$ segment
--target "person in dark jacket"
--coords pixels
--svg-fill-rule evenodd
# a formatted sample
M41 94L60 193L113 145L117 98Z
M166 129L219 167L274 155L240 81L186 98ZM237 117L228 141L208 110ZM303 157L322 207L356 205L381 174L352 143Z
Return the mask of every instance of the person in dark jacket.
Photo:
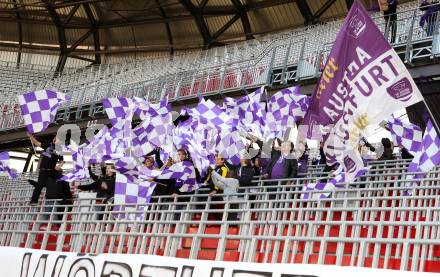
M223 194L223 190L219 187L215 185L212 179L210 174L208 174L205 179L205 184L209 191L209 196L211 196L211 202L216 202L224 200L222 196L218 196L215 194ZM219 154L215 154L215 167L213 171L217 172L221 177L226 178L230 169L226 166L225 159ZM209 219L218 220L222 220L222 213L212 213L209 215ZM214 203L209 206L210 209L223 209L223 204L216 204ZM197 201L204 201L206 198L201 198Z
M163 167L164 163L161 161L160 154L161 149L159 148L155 148L154 150L149 153L145 156L144 165L149 169L154 169L155 167L155 161L156 163L156 167L159 169ZM154 159L153 157L154 154Z
M434 33L435 29L435 25L437 18L438 13L440 9L440 6L438 1L431 1L424 0L420 5L420 10L425 12L424 13L421 17L419 23L420 27L424 28L426 23L426 32L427 36L432 36Z
M249 159L240 159L240 165L237 169L237 173L240 187L247 187L252 186L252 181L255 173L255 169L254 168L251 164L251 160Z
M387 32L391 35L390 42L390 43L394 43L396 39L397 25L397 13L396 15L397 9L397 4L398 6L397 0L388 0L387 2L389 7L385 10L383 12L384 19Z
M105 167L101 166L101 171L105 170L105 174L98 176L92 171L90 166L88 167L89 173L91 178L94 182L90 184L76 186L78 190L87 191L92 191L96 192L97 196L96 204L110 204L114 196L115 186L115 170L114 165L106 165ZM101 220L104 216L103 212L105 211L105 206L96 206L96 210L98 213L98 219Z
M290 143L290 147L289 147L285 150L286 152L282 154L282 158L284 161L284 167L282 179L290 179L297 178L298 170L298 163L295 156L294 145L291 141Z
M101 167L101 170L105 170L105 174L98 176L92 171L91 166L88 167L90 177L94 182L90 184L77 186L78 189L84 191L93 191L97 193L97 198L104 199L104 202L107 202L110 198L114 197L115 181L115 173L113 165L106 165L105 167Z
M54 174L53 170L60 170L64 163L63 157L57 154L55 150L55 146L62 142L56 137L49 143L41 142L28 132L27 134L33 145L39 147L43 148L43 152L41 154L40 159L38 179L36 183L31 180L29 182L35 187L31 197L30 204L35 205L37 204L42 190L46 185L49 177Z
M46 182L46 188L44 209L44 213L42 216L42 220L47 220L50 218L51 214L55 213L55 218L52 218L57 221L54 225L60 225L60 221L62 220L65 209L64 205L72 205L72 195L69 184L68 182L58 180L62 175L62 169L53 170L49 175ZM41 226L39 230L45 230L47 226Z
M215 166L214 171L221 175L221 177L226 177L229 169L226 165L225 160L221 155L217 154L215 156ZM205 183L210 190L209 195L213 196L218 193L218 194L222 194L223 192L220 188L215 185L210 177L210 175L208 175L206 179ZM216 200L219 201L223 201L221 200Z
M389 138L382 138L381 141L383 148L383 152L381 156L378 160L382 160L382 161L386 160L390 160L394 159L393 152L393 146Z

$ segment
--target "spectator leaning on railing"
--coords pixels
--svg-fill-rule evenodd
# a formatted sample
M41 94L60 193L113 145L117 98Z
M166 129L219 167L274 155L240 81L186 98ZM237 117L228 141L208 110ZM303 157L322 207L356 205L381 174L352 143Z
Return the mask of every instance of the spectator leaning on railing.
M427 35L427 36L431 36L434 34L436 23L438 13L440 9L439 8L440 6L438 1L433 1L423 0L420 5L420 10L425 12L424 13L420 19L419 24L423 29L424 27ZM426 28L425 29L425 24L426 24Z

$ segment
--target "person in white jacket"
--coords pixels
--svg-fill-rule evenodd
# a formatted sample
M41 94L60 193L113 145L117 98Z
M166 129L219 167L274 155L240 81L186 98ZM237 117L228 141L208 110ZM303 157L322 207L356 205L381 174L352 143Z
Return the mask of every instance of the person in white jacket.
M215 185L222 189L224 194L227 195L229 200L235 200L238 198L237 195L231 195L232 194L236 194L239 187L239 181L237 177L236 173L234 170L230 170L228 173L227 177L223 177L218 173L212 169L211 173L211 177Z
M226 177L223 177L218 173L210 168L208 170L208 174L211 174L211 177L214 184L222 190L226 197L226 201L231 202L238 200L238 195L236 195L239 187L239 183L238 176L235 170L229 170ZM235 210L239 209L239 203L229 203L229 210L227 218L228 221L238 221L239 217L238 213L233 212L230 210Z

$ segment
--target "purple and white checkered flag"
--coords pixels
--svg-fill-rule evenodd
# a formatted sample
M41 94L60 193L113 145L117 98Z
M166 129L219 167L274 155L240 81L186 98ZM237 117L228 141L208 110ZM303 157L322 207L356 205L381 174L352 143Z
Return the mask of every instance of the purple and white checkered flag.
M10 179L14 179L18 177L17 176L16 172L12 170L9 166L10 161L10 157L8 152L0 152L0 173L5 173L8 175Z
M237 99L233 98L225 98L222 108L226 113L228 113L233 120L233 125L238 125L243 131L250 132L254 131L251 125L258 125L260 130L258 130L259 134L256 135L262 136L265 133L261 131L265 124L265 119L266 113L264 108L261 104L260 100L262 95L264 91L264 86L251 93L247 95Z
M54 121L56 114L57 110L62 103L70 99L71 98L62 93L56 91L48 90L38 90L40 91L29 92L18 96L18 100L23 118L26 126L29 133L36 133L44 131L48 126L48 125Z
M283 89L273 95L269 101L268 106L268 112L266 118L271 130L276 131L287 126L292 126L297 121L304 117L310 103L310 99L305 95L299 94L299 88L297 85L296 87Z
M145 120L150 117L154 117L160 115L166 115L172 110L168 100L168 96L164 97L160 102L154 104L150 103L145 99L137 97L134 97L133 100L135 104L135 107L134 114L139 116L142 120Z
M199 122L199 124L208 126L215 129L230 129L234 127L234 123L233 119L229 115L213 102L210 99L206 100L202 98L197 107L193 111L193 115Z
M202 184L198 183L196 178L195 169L192 163L188 161L182 161L184 162L179 162L162 171L163 172L156 178L161 179L176 179L176 187L178 187L180 192L191 192L197 190Z
M117 123L120 119L124 119L130 122L130 124L136 107L134 102L132 99L123 97L117 97L111 98L102 99L102 104L110 121L113 126L117 125Z
M60 180L70 182L85 179L90 177L86 168L86 163L85 159L83 155L83 149L81 146L77 146L74 142L66 148L72 152L73 167L72 171L64 175L60 178Z
M145 120L133 130L133 134L132 145L134 149L134 154L138 157L143 156L150 152L157 147L161 147L166 144L170 143L171 137L174 126L172 120L172 116L169 112L168 114L150 117Z
M398 145L403 147L409 151L412 155L416 155L417 152L419 152L422 146L422 136L423 134L421 128L413 124L409 123L404 123L399 119L392 116L388 120L388 128L391 133L394 142Z
M307 184L303 187L303 192L304 192L301 196L302 199L317 199L328 198L336 189L340 189L345 187L345 183L349 183L351 181L346 180L346 174L343 172L339 172L336 176L325 183L322 182ZM360 177L366 173L370 168L363 168L356 174L356 178Z
M440 139L435 129L432 124L431 119L427 123L424 135L423 137L421 150L415 155L412 161L408 167L408 172L429 172L431 169L440 164Z
M228 131L219 132L217 139L216 150L222 157L229 161L233 164L238 164L242 155L246 152L245 146L241 138L239 131L234 131L232 132Z
M115 214L115 217L120 218L124 218L133 220L136 219L142 219L143 211L146 208L143 204L149 203L152 195L157 184L153 182L150 182L145 180L139 179L134 176L126 174L116 173L115 188L114 204L118 205L124 204L124 206L114 207L118 210L125 213ZM125 216L127 212L128 216ZM133 205L126 205L131 204Z

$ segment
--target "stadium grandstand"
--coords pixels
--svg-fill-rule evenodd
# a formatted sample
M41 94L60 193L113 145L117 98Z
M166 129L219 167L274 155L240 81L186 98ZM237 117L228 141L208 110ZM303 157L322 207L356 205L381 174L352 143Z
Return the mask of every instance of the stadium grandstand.
M347 276L351 275L434 276L440 272L440 119L440 2L426 0L25 0L0 0L0 276Z

